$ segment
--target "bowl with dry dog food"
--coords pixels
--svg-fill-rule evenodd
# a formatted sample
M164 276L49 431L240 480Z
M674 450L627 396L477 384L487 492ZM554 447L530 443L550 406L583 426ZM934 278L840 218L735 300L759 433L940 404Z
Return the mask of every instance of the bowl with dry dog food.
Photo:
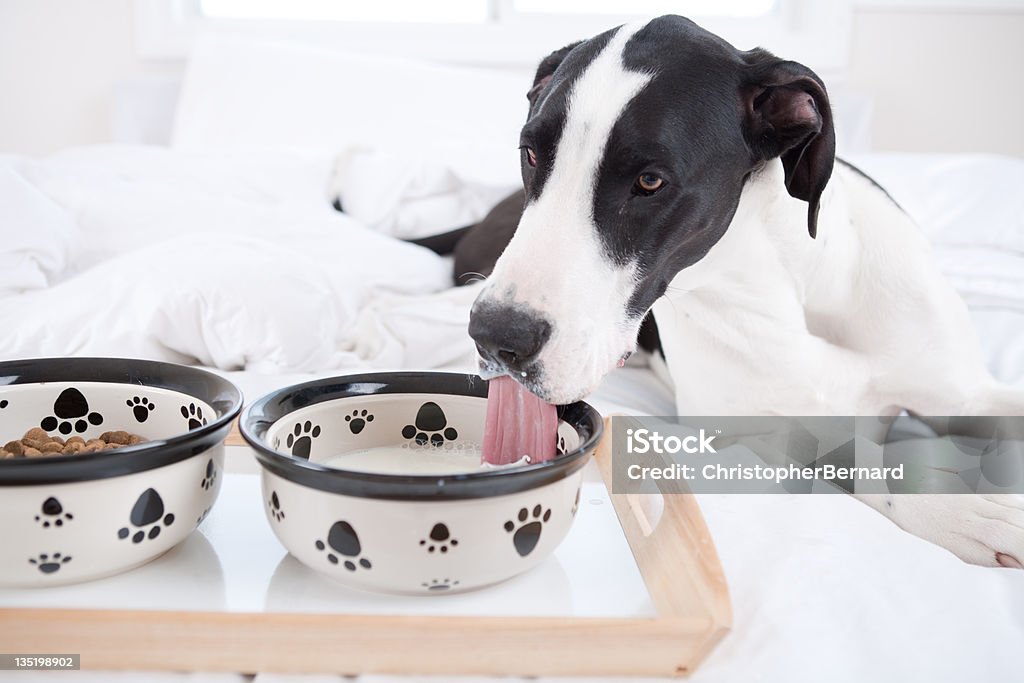
M355 588L406 594L432 594L460 592L497 583L532 568L551 554L569 531L579 505L582 469L601 436L602 422L598 412L584 402L548 408L538 419L499 407L499 398L509 399L505 408L539 402L506 377L491 385L475 375L429 372L394 372L338 377L287 387L255 400L240 420L241 433L254 448L261 465L264 509L274 533L295 558L314 570ZM505 449L494 450L496 428L503 431Z
M5 521L0 526L0 586L44 586L71 583L110 575L147 563L183 540L211 509L219 491L223 461L223 442L242 405L241 393L228 381L206 371L168 363L112 358L64 358L0 362L0 513Z

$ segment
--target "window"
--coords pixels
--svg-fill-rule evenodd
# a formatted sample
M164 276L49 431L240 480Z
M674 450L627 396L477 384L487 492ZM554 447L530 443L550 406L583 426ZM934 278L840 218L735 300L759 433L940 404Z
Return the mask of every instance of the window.
M776 4L776 0L648 0L641 5L634 1L612 0L591 0L587 2L576 0L511 0L511 9L518 14L551 14L574 15L586 14L627 16L634 13L638 7L642 7L644 15L680 14L692 17L722 16L733 17L754 17L765 16L771 13Z
M312 21L470 23L484 23L489 15L489 3L485 0L441 0L433 2L422 0L382 0L378 2L363 2L328 0L200 0L200 11L203 16L221 19L266 19Z
M439 23L478 23L549 18L554 15L570 17L593 16L638 16L637 8L642 8L642 14L648 16L673 13L696 17L722 16L727 17L759 17L769 15L775 8L777 0L648 0L641 5L629 0L440 0L430 2L419 0L383 0L379 2L338 2L334 0L200 0L200 13L206 17L222 19L262 19L312 21Z

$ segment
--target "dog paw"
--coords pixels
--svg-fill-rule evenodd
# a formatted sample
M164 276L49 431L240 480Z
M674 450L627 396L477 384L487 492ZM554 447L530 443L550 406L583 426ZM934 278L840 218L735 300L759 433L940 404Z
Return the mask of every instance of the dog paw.
M900 526L911 533L947 549L966 562L984 566L1024 569L1024 495L1017 494L995 495L980 495L961 494L957 495L892 495L886 505L889 516Z

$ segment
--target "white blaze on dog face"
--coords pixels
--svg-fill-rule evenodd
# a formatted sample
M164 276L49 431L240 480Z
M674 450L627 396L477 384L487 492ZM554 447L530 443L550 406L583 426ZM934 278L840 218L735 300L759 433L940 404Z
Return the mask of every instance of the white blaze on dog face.
M594 195L606 144L621 113L651 79L653 75L625 69L621 58L629 39L643 24L621 27L572 84L556 154L551 163L539 195L528 202L514 237L496 265L474 308L524 309L550 325L550 335L530 364L517 378L532 391L551 403L566 403L583 398L622 357L634 349L640 320L626 309L638 281L635 263L616 263L603 248L594 218ZM506 369L486 360L481 367L486 374L499 374Z

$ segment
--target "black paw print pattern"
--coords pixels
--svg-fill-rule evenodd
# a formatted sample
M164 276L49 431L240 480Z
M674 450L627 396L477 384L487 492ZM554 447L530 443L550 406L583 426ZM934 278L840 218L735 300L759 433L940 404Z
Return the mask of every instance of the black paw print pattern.
M136 530L131 537L133 543L137 544L141 542L147 537L152 540L158 537L162 527L167 527L173 524L175 518L173 514L165 514L164 501L154 489L149 488L140 495L133 507L130 514L130 523ZM118 539L125 539L132 533L127 525L118 531ZM148 532L143 528L152 525Z
M564 455L566 452L565 441L564 437L558 436L556 446L556 453L559 455Z
M418 410L413 424L407 425L402 429L402 436L407 439L414 439L416 443L422 446L429 444L436 447L442 446L446 440L451 441L458 437L458 431L452 427L447 426L447 419L439 404L432 402L426 402Z
M459 586L459 581L452 581L447 578L442 579L433 579L428 582L424 582L420 585L431 592L441 592L446 591L455 586Z
M354 410L351 415L346 415L344 419L347 423L352 434L358 434L362 432L367 423L374 421L374 415L365 410Z
M443 523L437 523L432 528L429 534L429 541L426 539L420 539L419 545L426 548L429 553L433 553L438 550L442 553L447 553L450 547L454 547L458 545L458 540L451 537L448 527Z
M40 514L35 516L35 521L41 523L43 528L60 527L64 525L65 521L70 521L74 519L71 513L65 512L59 500L54 497L49 497L42 503Z
M72 432L82 433L86 431L90 424L96 426L103 424L103 416L97 412L90 412L88 403L85 397L77 388L67 388L59 394L53 405L53 415L45 417L40 423L40 427L48 432L56 430L66 435Z
M208 462L205 469L205 474L201 482L201 488L204 490L209 491L215 484L217 476L217 469L212 458Z
M155 410L156 406L146 397L141 397L135 396L131 399L125 402L130 407L137 422L142 423L147 420L151 412Z
M272 515L278 522L282 521L285 517L285 513L281 506L279 498L276 492L274 490L268 503L269 508Z
M31 558L27 561L37 568L41 573L50 574L57 572L63 565L72 561L72 557L58 552L51 554L40 554L35 558Z
M4 400L0 400L0 409L5 409L9 405L9 401L5 399Z
M510 520L504 524L504 529L510 533L514 532L512 539L515 547L520 556L528 556L538 544L544 523L548 522L551 516L551 509L544 511L541 505L536 505L532 511L532 521L530 511L526 508L521 508L517 516L518 523Z
M321 429L319 425L314 425L309 421L302 423L296 423L291 433L289 433L286 439L286 445L293 456L299 457L308 460L311 450L312 440L319 437L321 433Z
M335 553L347 558L343 563L344 567L350 571L356 571L357 565L365 569L371 569L372 565L369 559L357 557L361 554L362 548L357 534L351 525L345 521L338 521L331 526L327 538L327 544L333 552L328 552L327 559L332 564L338 564L339 558ZM327 548L322 540L317 540L314 544L318 550L323 551Z
M180 408L181 415L188 421L188 428L190 431L201 427L207 425L207 419L204 418L201 406L196 406L193 402L188 405Z

